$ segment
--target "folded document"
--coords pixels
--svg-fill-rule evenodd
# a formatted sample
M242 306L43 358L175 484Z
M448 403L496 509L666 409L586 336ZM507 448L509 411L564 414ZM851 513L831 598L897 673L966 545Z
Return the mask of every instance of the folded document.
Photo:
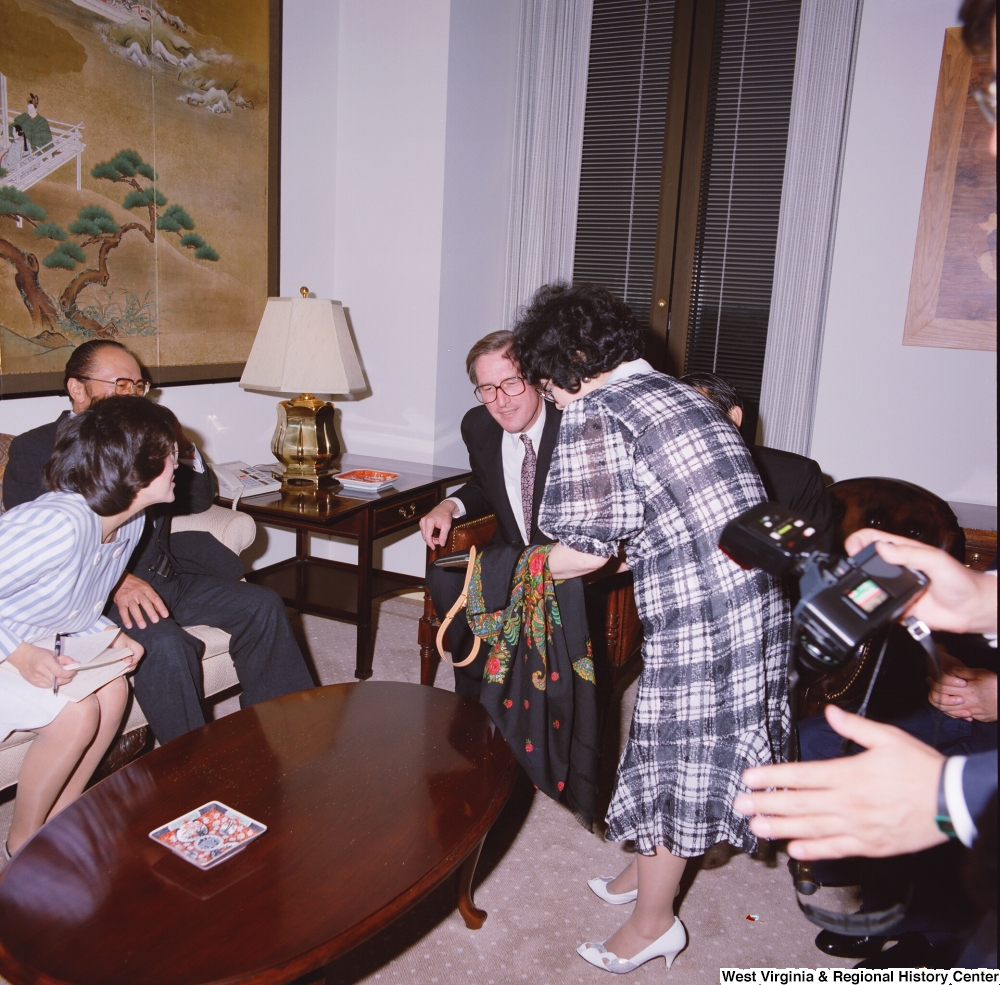
M82 636L62 636L62 655L75 661L66 667L76 671L73 681L59 686L59 694L73 701L80 700L131 669L126 659L132 655L130 647L114 648L109 645L118 637L118 630L109 630L105 632ZM55 636L35 641L33 645L55 652ZM20 675L17 669L5 660L0 666L9 672Z

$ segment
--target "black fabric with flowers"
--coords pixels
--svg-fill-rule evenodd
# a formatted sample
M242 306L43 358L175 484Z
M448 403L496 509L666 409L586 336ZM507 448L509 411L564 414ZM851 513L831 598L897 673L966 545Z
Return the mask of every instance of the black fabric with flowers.
M598 709L592 653L586 619L583 585L579 578L555 583L546 563L552 544L527 548L489 547L478 557L468 593L467 615L470 628L490 646L479 699L536 787L554 799L563 801L588 828L592 827L595 808L598 761Z

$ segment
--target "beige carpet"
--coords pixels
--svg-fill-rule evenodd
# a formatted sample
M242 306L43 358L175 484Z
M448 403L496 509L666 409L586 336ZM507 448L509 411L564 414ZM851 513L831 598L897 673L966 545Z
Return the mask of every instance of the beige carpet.
M455 908L455 884L447 882L389 928L326 969L328 985L419 983L490 985L512 982L546 983L607 981L605 973L586 964L574 952L580 942L608 937L631 909L603 904L585 885L590 876L616 874L628 861L626 850L582 829L569 812L537 792L526 781L519 784L487 840L477 872L474 900L490 914L481 931L468 931ZM848 967L852 962L824 958L811 944L817 930L798 912L783 854L768 860L728 852L720 845L703 866L689 866L679 913L689 931L690 943L667 974L662 961L652 962L629 976L634 985L651 982L717 983L720 967ZM422 604L402 596L386 600L379 606L373 679L419 681L419 666L415 632ZM292 619L323 684L353 680L355 629L352 625L310 616ZM620 745L627 728L635 691L634 683L621 695L620 714L608 726L604 788L608 796ZM824 890L824 904L838 909L851 905L846 893ZM436 686L453 689L452 671L446 666L438 669ZM7 833L11 804L0 804L0 838ZM217 706L217 714L236 710L236 698L227 698Z

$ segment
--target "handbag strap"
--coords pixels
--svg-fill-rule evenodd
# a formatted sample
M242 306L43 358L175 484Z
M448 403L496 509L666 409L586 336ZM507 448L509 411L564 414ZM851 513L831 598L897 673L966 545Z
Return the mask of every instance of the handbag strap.
M469 587L475 566L476 556L476 548L472 545L462 591L442 621L436 637L436 646L441 659L455 667L463 667L471 663L476 657L481 644L481 637L475 636L471 652L467 658L459 662L454 662L446 654L444 648L444 634L458 612L466 606Z

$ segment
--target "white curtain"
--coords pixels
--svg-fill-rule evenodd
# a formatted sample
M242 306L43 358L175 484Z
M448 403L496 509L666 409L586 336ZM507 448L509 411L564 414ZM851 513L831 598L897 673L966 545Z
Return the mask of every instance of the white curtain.
M508 226L507 261L504 302L504 327L511 328L519 310L540 286L553 280L572 280L593 0L522 0L518 71L511 178L511 205Z
M846 136L862 0L802 0L768 334L761 391L759 441L768 446L807 455L810 449L838 207L844 145Z

